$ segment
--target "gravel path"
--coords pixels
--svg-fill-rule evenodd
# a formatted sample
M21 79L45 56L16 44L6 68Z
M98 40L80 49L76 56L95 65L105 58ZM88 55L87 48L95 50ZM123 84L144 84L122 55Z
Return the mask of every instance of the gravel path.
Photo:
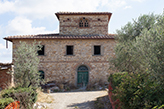
M49 109L94 109L94 102L96 99L96 98L107 95L107 92L105 91L83 91L79 92L61 92L48 94L54 98L54 102L50 104L44 103L48 108Z

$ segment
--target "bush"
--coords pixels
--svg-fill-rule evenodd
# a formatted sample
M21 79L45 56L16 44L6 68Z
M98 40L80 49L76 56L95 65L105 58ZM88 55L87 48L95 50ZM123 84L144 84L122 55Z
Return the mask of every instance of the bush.
M156 106L151 109L163 109L164 108L164 104L160 106L161 107Z
M122 79L129 73L125 72L121 72L117 73L111 74L110 75L108 79L108 82L112 82L112 88L115 89L115 87L119 85L122 81Z
M14 101L11 97L9 98L4 98L0 99L0 109L4 109L7 105Z
M12 98L15 100L21 101L20 102L20 104L21 108L28 109L30 109L36 101L37 99L37 93L35 89L29 88L11 88L13 89L8 89L3 91L2 93L2 97L5 98L11 97Z
M118 84L113 91L113 92L115 95L115 97L121 101L121 108L124 109L147 109L152 108L155 106L159 106L163 104L164 104L164 97L163 93L164 91L163 86L161 86L152 80L149 79L149 75L146 73L129 73L129 74L125 76L120 80L119 77L114 78L114 76L113 75L112 81L114 81Z

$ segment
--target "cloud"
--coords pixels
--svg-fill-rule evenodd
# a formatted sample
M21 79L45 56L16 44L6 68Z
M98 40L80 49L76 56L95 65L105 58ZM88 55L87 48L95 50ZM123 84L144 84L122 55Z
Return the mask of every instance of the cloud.
M92 11L98 11L100 10L96 10L100 8L106 10L112 11L117 9L125 5L126 4L126 0L77 0L79 1L75 0L17 0L13 1L8 1L0 2L0 7L2 7L1 11L0 9L0 14L3 13L7 12L11 12L16 14L19 16L26 16L27 18L38 19L42 19L52 17L54 17L54 13L60 11L81 11L85 12Z
M12 51L8 49L9 50L2 50L4 51L0 53L0 62L7 63L13 62L12 61Z
M143 2L146 0L133 0L131 1Z
M4 44L0 43L0 52L1 50L0 55L0 62L7 63L11 62L12 60L12 50L11 43L9 43L9 47L7 50Z
M2 44L0 42L0 49L5 49L6 47Z
M48 33L57 32L55 31L46 31L46 28L44 27L33 27L32 24L32 20L28 19L24 17L18 16L17 18L16 16L13 20L9 21L7 26L6 27L6 33L9 34L16 34L14 35L23 34L28 34L26 35L31 34L35 34Z
M0 24L0 28L1 32L0 30L0 37L2 34L2 29L3 29L1 25Z
M74 0L40 0L16 0L13 2L14 1L10 1L0 2L0 7L2 7L2 10L1 8L0 13L11 12L13 12L17 14L23 16L21 15L27 16L31 18L37 18L44 19L42 18L53 16L54 18L54 13L58 11L92 11L96 10L96 8L101 0L78 0L80 1Z
M13 10L14 8L15 3L11 1L10 2L5 0L6 1L0 1L0 14L2 14L9 11Z
M131 6L125 6L124 9L131 9L133 7Z
M113 12L114 11L124 6L125 4L126 6L126 1L124 0L109 0L111 1L106 0L102 0L101 2L101 6L99 7L106 9L104 10L109 10Z
M41 26L42 27L35 27L32 25L33 21L38 19L42 19L43 22L45 18L47 21L47 18L54 19L54 13L60 11L77 11L81 12L94 11L98 11L98 7L101 7L105 9L103 10L109 10L111 11L124 6L127 3L123 0L110 0L112 1L104 0L68 0L43 0L23 0L7 1L5 0L4 2L0 2L0 6L4 7L0 11L0 13L9 12L13 12L18 17L16 17L8 22L8 24L5 28L5 30L4 30L6 34L14 35L25 34L34 34L51 33L58 32L57 28L53 31L47 31L45 27ZM7 6L6 10L5 10L4 6Z

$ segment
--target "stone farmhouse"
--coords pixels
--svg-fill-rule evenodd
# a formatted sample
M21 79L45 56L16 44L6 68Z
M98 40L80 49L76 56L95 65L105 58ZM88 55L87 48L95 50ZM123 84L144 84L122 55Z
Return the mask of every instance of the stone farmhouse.
M13 36L9 36L4 38L4 39L13 43L13 54L18 46L20 41L24 41L29 44L35 40L37 41L41 41L42 46L43 44L42 50L38 51L38 57L40 58L39 71L44 79L50 81L55 81L59 83L63 83L67 82L71 85L79 87L85 86L88 84L94 84L95 82L102 81L103 83L107 82L108 77L112 71L109 70L110 65L109 64L109 57L114 55L113 48L115 44L114 34L108 34L108 24L110 20L112 13L108 12L57 12L56 15L59 21L59 34L43 34L33 35ZM14 53L13 56L14 58Z

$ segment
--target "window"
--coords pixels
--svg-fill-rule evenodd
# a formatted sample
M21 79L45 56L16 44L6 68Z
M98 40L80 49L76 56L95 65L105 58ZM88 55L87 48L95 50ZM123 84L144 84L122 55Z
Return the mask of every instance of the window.
M79 27L89 27L89 25L88 20L84 17L80 19L79 23Z
M44 51L45 47L46 46L42 45L41 49L37 51L38 55L44 55Z
M88 27L88 22L89 21L85 20L85 27Z
M101 46L97 45L95 46L94 47L94 55L101 55Z
M44 71L40 70L39 71L39 75L41 80L44 79Z
M83 22L84 21L80 20L79 25L79 27L83 27Z
M71 45L67 46L66 47L66 55L73 55L73 46Z

